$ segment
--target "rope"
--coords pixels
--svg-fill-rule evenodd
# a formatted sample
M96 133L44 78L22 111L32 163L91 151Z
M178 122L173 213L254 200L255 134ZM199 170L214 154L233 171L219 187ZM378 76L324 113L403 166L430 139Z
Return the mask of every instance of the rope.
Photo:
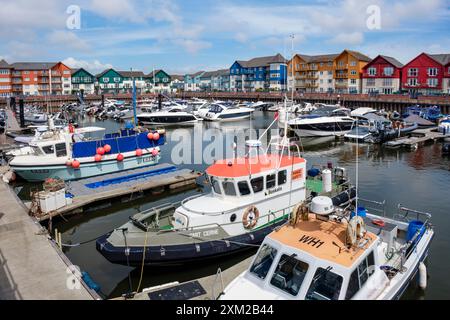
M150 232L145 232L146 234L144 245L142 258L141 269L140 277L138 285L136 292L139 292L141 285L142 280L144 271L145 259L148 236L148 233Z

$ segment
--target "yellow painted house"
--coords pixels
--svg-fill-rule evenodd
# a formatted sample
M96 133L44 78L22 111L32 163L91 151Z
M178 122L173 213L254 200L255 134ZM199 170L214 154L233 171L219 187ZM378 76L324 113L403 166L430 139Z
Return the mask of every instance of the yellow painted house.
M345 50L335 58L334 63L334 71L335 93L362 93L362 70L365 65L373 59L359 52L349 50Z

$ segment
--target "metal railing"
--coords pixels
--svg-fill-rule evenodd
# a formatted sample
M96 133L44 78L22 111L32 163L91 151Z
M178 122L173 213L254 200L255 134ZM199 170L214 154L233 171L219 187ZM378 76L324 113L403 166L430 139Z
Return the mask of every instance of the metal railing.
M212 287L212 294L211 299L214 300L218 299L220 296L224 294L224 288L225 290L224 283L221 268L218 268ZM215 290L218 280L220 280L221 288L221 289L220 293L216 296Z

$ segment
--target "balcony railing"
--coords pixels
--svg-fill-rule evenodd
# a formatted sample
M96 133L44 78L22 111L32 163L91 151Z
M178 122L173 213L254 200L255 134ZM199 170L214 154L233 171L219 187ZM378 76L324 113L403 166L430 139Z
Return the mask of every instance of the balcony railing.
M348 64L343 64L345 65L336 65L336 70L344 70L348 69Z
M339 88L348 87L348 83L346 82L335 82L335 87L341 87Z
M336 73L335 76L335 78L339 79L348 78L348 74L346 73Z

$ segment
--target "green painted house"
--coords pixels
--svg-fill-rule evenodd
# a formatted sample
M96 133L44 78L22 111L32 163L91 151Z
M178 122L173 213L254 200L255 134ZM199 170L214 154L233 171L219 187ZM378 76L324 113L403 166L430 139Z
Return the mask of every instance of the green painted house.
M124 77L117 71L113 69L107 69L101 73L96 76L98 84L98 86L102 93L119 93L123 92L123 85Z
M78 69L73 69L71 74L72 92L75 93L94 94L95 92L95 87L96 77L92 74L82 68Z
M153 89L152 91L163 92L170 92L171 77L169 74L162 70L155 70L147 75L147 81L148 87L154 88Z

